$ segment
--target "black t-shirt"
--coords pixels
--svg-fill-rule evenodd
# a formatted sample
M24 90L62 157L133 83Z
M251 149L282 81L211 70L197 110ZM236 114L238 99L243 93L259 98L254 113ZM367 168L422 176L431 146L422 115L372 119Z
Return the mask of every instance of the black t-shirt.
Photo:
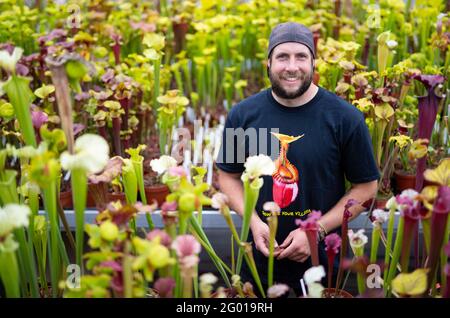
M280 104L273 97L270 89L265 90L246 99L235 105L228 114L223 135L222 146L216 161L217 167L225 172L236 173L243 172L245 160L249 155L268 154L274 161L278 159L277 174L264 177L264 184L260 191L256 209L261 219L266 222L267 214L263 214L262 205L268 201L275 201L281 205L281 213L278 219L277 241L280 245L290 232L296 228L295 219L305 219L310 210L319 210L324 214L333 207L345 193L345 178L353 183L363 183L379 179L379 172L374 159L369 132L362 113L356 108L327 90L320 88L317 93L307 104L296 107L287 107ZM274 281L287 283L296 289L305 270L311 266L310 262L299 263L288 260L275 261L274 274ZM254 248L254 255L262 281L267 280L267 258ZM326 264L326 258L321 244L321 263ZM284 148L280 140L290 140L289 144L284 142ZM275 132L286 136L270 134ZM239 129L234 134L232 129ZM244 139L238 138L244 134Z

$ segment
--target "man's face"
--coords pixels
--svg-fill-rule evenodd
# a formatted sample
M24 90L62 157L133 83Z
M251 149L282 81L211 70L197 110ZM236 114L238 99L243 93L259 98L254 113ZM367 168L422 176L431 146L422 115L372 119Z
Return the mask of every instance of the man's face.
M268 62L269 72L269 78L271 82L273 92L278 96L285 99L294 99L302 95L309 87L312 81L313 73L313 61L311 53L307 46L294 42L286 42L275 47Z

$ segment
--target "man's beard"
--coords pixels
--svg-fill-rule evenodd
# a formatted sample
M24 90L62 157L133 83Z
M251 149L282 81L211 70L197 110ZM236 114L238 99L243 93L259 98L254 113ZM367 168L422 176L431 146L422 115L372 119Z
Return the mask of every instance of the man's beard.
M283 76L289 77L287 76L294 75L301 80L301 84L298 89L292 92L288 92L282 87L281 80L272 73L270 68L268 68L268 73L269 77L272 87L272 91L279 97L285 99L294 99L303 95L307 91L310 86L312 82L313 76L313 70L309 73L305 74L296 72L297 73L287 73Z

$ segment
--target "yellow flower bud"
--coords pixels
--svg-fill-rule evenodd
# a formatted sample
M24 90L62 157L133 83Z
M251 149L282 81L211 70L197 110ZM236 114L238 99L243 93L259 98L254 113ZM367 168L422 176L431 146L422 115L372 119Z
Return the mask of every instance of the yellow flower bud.
M106 221L100 225L100 234L103 240L112 241L116 239L118 237L119 231L117 225L110 221Z
M196 196L192 193L186 193L182 195L181 196L179 199L178 205L181 212L189 213L194 211L195 209L196 211L196 203L195 205L196 200Z
M165 246L157 244L159 245L157 245L153 246L149 252L147 258L152 267L157 268L161 268L168 265L172 263L171 260L169 251Z

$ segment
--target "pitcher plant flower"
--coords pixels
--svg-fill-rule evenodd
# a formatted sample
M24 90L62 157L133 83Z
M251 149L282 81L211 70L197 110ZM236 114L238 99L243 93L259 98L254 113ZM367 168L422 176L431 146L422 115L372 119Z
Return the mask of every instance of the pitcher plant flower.
M22 136L26 144L37 147L36 139L33 128L30 110L30 105L34 98L34 96L30 88L30 79L16 74L16 69L17 63L20 59L22 57L23 49L15 46L13 53L9 55L9 52L4 50L0 51L0 70L3 69L8 73L9 77L7 81L1 84L1 90L6 93L10 102L14 108L14 112L20 124Z
M322 265L318 265L320 266L314 266L305 271L303 278L308 288L308 298L322 298L322 294L324 289L320 282L325 275L325 271Z
M339 249L341 246L342 241L340 236L336 233L332 233L328 235L324 238L325 244L325 250L327 254L328 262L328 271L327 275L328 279L328 288L332 288L332 279L334 263L335 256L339 253Z
M178 257L181 272L182 284L182 293L183 297L192 297L192 280L196 274L195 269L199 261L198 255L201 250L201 246L199 242L191 235L181 235L176 238L172 244L172 248L175 250Z
M296 225L305 232L307 237L310 249L312 262L312 266L319 266L318 245L318 238L317 240L319 227L318 221L323 214L319 211L312 211L304 221L299 219L296 220Z
M20 286L19 265L16 254L16 251L19 247L19 243L17 243L15 239L14 230L29 226L29 216L31 212L28 206L11 203L0 208L0 277L6 292L6 297L20 297Z
M418 107L419 111L418 128L418 138L431 140L432 131L434 126L439 105L443 97L436 94L436 89L442 86L445 79L443 75L417 75L417 74L412 77L421 82L425 87L427 95L418 97L419 104ZM425 171L426 157L423 157L417 161L417 172L416 185L415 187L416 191L420 191L423 183L423 172Z
M388 221L389 217L389 212L380 209L376 209L372 211L373 226L371 242L370 263L375 263L377 259L378 246L380 238L381 234L382 236L383 229L382 227L384 223Z
M269 289L273 284L273 275L274 253L275 248L279 246L276 241L276 235L278 224L278 216L281 210L279 206L274 202L269 201L269 202L264 203L263 207L264 211L269 211L271 215L267 218L267 222L269 226L269 248L268 271L268 283Z
M364 229L359 229L356 233L351 230L348 231L349 242L353 252L356 258L360 258L364 256L364 247L368 240L367 236L364 233ZM358 290L359 294L363 294L366 288L364 277L359 271L357 274L357 280Z
M84 214L86 205L87 193L87 175L101 172L107 164L109 159L109 147L106 141L101 136L90 134L85 134L77 139L74 146L74 153L70 154L68 151L61 153L61 166L66 170L71 170L71 178L73 198L76 218L76 260L78 265L82 266L82 253L84 241Z
M387 277L391 258L390 256L392 253L392 247L394 228L395 216L395 212L396 212L398 207L397 206L396 198L397 197L393 196L387 201L385 208L388 209L389 213L388 223L387 230L387 234L385 250L386 250L385 255L384 262L385 266L384 270L383 279L385 281L387 281Z
M150 165L153 171L157 172L160 176L161 175L168 171L170 167L175 167L177 166L177 162L173 157L165 155L162 155L160 158L151 160Z
M446 241L444 241L446 237L446 232L448 232L448 215L450 212L450 187L446 186L439 187L437 197L434 204L431 220L431 230L430 253L428 259L429 272L428 273L428 287L432 286L435 280L435 277L442 249Z
M277 284L270 286L267 291L267 297L270 298L278 298L284 295L288 292L289 292L289 286L288 286L284 284Z
M248 236L250 225L250 220L259 196L259 191L263 184L263 178L260 176L267 175L271 175L276 167L270 157L260 154L261 155L248 157L244 165L245 169L244 173L240 176L244 187L244 211L241 231L240 240L242 242L246 242ZM240 272L243 258L243 254L241 250L239 250L236 266L236 273L239 274Z
M396 197L396 205L401 214L397 229L397 232L391 260L390 263L387 278L384 283L386 287L385 292L386 295L390 295L392 292L391 282L396 272L401 255L400 265L402 271L407 271L407 268L409 261L411 242L414 229L419 219L419 203L416 199L418 194L415 190L409 189L404 191Z
M342 237L341 238L341 249L340 254L339 267L336 284L336 289L340 288L340 283L342 279L343 271L343 265L344 259L347 255L348 241L348 235L345 235L345 233L348 233L348 223L353 214L349 211L352 206L359 205L358 201L354 199L349 199L346 204L344 208L342 221L341 228Z

